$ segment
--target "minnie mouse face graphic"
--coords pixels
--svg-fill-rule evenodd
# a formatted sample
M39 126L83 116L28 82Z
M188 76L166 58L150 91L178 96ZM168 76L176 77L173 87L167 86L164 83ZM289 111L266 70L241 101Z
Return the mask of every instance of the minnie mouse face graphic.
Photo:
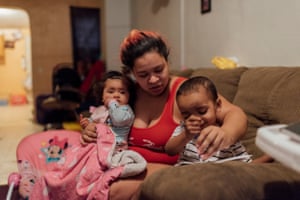
M55 137L49 140L49 146L45 148L42 149L46 156L46 162L57 162L62 158L64 151L68 146L67 138L66 138L62 140L58 140L58 138L57 136L53 136Z

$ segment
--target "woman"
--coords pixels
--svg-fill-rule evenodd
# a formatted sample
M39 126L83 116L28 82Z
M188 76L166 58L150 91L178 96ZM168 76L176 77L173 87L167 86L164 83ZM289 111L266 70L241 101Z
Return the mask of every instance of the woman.
M175 100L175 96L177 89L185 79L170 75L168 62L169 50L165 42L160 35L154 32L146 31L132 30L122 43L120 53L121 60L127 71L131 72L136 81L137 93L136 101L134 106L135 118L130 134L129 144L131 149L140 153L148 161L147 173L134 179L123 179L112 184L110 190L110 199L131 199L135 195L142 180L157 170L164 168L176 163L178 156L168 156L164 151L164 146L181 120L181 115ZM241 109L231 104L224 98L220 95L221 103L221 117L224 123L221 127L216 126L212 126L202 131L198 141L199 150L206 153L202 156L208 157L221 148L227 147L236 142L245 132L247 125L247 118ZM87 142L91 142L96 141L95 126L91 123L83 132L82 139Z

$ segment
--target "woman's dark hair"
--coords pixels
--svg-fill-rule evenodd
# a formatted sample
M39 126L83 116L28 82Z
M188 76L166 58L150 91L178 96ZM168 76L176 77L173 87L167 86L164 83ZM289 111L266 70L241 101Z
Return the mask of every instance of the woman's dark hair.
M129 100L128 104L133 108L134 103L136 95L135 88L135 84L131 78L125 75L121 72L117 71L108 71L108 72L104 74L100 81L99 81L94 84L92 89L95 100L97 106L102 105L103 105L103 102L102 97L105 84L106 80L111 79L117 79L122 80L122 81L127 87L129 94Z
M198 92L200 86L204 87L207 90L211 97L214 102L216 102L218 98L218 93L216 87L212 81L208 78L203 76L197 76L186 80L186 81L183 82L177 91L176 95L176 99L181 95L187 94L193 92Z
M143 55L147 52L154 51L158 52L160 55L164 57L166 61L168 61L169 51L168 47L167 47L166 43L161 36L157 33L149 31L141 31L134 29L129 33L129 34L123 41L120 48L120 57L122 62L128 70L132 70L134 65L135 60L139 57Z

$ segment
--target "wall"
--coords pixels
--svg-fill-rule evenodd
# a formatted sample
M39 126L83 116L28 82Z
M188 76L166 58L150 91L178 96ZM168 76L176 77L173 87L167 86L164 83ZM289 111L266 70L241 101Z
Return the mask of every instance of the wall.
M130 30L131 26L131 7L130 0L106 0L105 3L105 23L106 41L105 39L106 45L106 62L108 70L120 70L120 66L122 65L120 61L119 54L119 48L122 41L127 34Z
M189 67L208 66L213 67L210 60L215 56L236 56L239 60L239 65L256 66L299 66L300 62L299 50L300 48L300 15L299 11L300 5L300 1L296 0L285 1L277 0L232 0L224 1L212 0L212 9L211 13L201 15L200 8L200 0L160 0L132 0L133 20L132 26L137 28L158 30L167 37L171 44L172 68L179 68L185 66ZM183 8L184 14L179 11Z
M181 42L180 44L181 36L181 25L180 21L181 17L180 8L181 5L179 0L132 0L132 28L157 31L165 38L169 45L171 50L170 62L172 66L178 68L181 62L180 60L181 54Z
M103 1L101 0L57 0L48 1L32 0L28 1L18 0L0 0L0 6L3 7L23 9L28 12L30 19L32 55L32 67L33 89L33 96L44 93L51 93L51 77L52 69L57 63L64 62L72 62L72 56L71 31L69 7L74 6L98 8L103 8ZM100 19L104 20L103 17ZM103 37L105 37L104 33ZM105 58L105 50L104 53Z
M114 69L119 67L119 44L131 28L149 29L161 32L169 42L171 49L170 61L173 68L206 66L212 66L211 62L212 56L236 56L239 60L241 65L254 66L268 66L273 65L298 66L300 62L298 51L300 47L300 19L300 15L298 11L300 7L300 0L291 0L287 2L279 0L234 0L222 1L212 0L212 12L204 15L200 14L200 0L88 0L52 0L50 4L48 1L34 0L27 1L21 0L0 0L0 7L20 8L27 11L30 17L32 55L33 91L34 96L38 94L51 92L51 75L53 66L60 62L71 62L72 60L69 6L76 6L104 8L101 26L105 29L102 36L103 46L103 57L108 60L108 69Z

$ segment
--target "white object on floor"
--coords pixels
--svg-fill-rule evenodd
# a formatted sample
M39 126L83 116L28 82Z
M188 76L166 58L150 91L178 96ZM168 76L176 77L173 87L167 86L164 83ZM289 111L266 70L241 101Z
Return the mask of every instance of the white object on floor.
M276 125L264 126L258 129L256 139L256 145L261 149L267 154L284 165L290 168L295 170L300 173L300 142L295 140L289 135L284 131L281 130L288 125L282 124L278 124Z

